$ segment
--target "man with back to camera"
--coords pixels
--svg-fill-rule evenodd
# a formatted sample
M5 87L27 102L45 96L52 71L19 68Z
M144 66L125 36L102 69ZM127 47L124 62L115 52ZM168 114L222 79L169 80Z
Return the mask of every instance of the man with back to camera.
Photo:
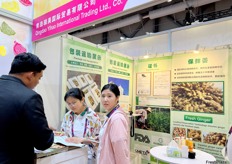
M32 90L36 86L43 75L43 71L47 67L42 63L38 57L30 53L22 53L14 57L9 74L10 75L2 75L0 78L0 164L32 164L35 162L34 147L39 150L44 150L48 148L53 144L54 136L53 131L49 128L47 120L44 111L43 102L42 98L39 94Z

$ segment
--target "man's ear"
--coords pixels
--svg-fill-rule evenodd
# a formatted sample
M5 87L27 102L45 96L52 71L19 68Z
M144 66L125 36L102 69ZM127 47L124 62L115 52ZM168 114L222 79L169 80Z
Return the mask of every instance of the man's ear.
M31 80L34 76L34 72L27 72L26 75L26 77L30 82Z

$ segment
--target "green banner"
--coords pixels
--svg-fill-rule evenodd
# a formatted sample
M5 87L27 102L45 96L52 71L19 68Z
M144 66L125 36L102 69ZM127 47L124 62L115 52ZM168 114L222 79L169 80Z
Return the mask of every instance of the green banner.
M106 51L99 48L89 43L87 43L81 40L75 40L66 38L62 38L63 52L62 81L62 99L68 89L73 88L80 88L85 94L85 101L87 106L91 108L97 112L100 112L100 90L102 86L105 83L104 78L104 67ZM63 117L65 112L68 111L64 101L62 104L62 109L61 117Z
M114 83L118 85L120 90L120 105L127 113L129 109L130 109L132 105L133 91L133 59L131 59L128 57L113 53L109 52L108 51L106 58L106 68L107 66L106 75L106 82L109 83Z
M228 49L220 49L222 50L205 51L198 54L191 53L189 54L177 54L173 56L172 65L172 98L171 105L172 109L171 114L171 133L172 137L179 137L192 138L196 148L214 155L218 162L219 161L224 162L224 158L222 157L221 150L225 145L226 140L229 127L228 94Z

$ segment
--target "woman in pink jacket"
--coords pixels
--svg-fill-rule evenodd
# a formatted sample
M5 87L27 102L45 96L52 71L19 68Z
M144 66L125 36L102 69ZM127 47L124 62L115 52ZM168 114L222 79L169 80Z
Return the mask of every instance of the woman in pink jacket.
M102 88L101 93L101 102L104 108L107 112L107 116L104 122L100 131L99 138L99 145L97 155L97 163L100 164L130 164L129 138L128 117L118 103L119 101L120 92L117 85L115 84L107 84Z

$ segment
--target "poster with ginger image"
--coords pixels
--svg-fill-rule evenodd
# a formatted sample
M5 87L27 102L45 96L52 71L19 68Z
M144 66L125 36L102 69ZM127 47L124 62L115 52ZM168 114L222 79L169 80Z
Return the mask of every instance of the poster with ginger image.
M184 128L179 127L175 127L173 128L173 132L172 136L173 138L178 137L182 137L186 138L186 129Z
M193 112L221 114L224 113L224 102L223 97L224 99L224 82L222 81L212 82L214 81L200 81L196 82L176 82L172 83L172 104L173 110L178 111Z

